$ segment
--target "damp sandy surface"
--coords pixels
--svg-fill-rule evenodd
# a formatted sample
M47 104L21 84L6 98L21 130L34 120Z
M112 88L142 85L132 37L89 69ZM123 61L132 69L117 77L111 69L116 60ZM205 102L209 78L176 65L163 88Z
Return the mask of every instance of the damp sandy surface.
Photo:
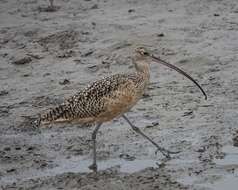
M82 189L86 190L103 189L123 190L182 189L196 190L215 189L233 189L237 188L238 170L238 66L238 5L236 0L213 0L209 1L183 0L176 1L172 0L116 0L56 0L53 9L49 7L49 1L23 0L0 0L0 189ZM97 138L99 172L95 174L88 170L92 157L91 135L93 127L70 124L54 125L50 128L34 129L25 117L31 117L57 104L78 91L91 81L115 73L130 72L134 70L131 59L133 50L137 45L142 45L152 50L155 54L185 70L195 78L203 87L209 96L207 101L193 84L176 73L156 64L151 64L151 82L144 97L127 115L131 121L163 147L181 152L168 161L160 154L155 154L155 149L151 144L131 130L121 117L103 125Z

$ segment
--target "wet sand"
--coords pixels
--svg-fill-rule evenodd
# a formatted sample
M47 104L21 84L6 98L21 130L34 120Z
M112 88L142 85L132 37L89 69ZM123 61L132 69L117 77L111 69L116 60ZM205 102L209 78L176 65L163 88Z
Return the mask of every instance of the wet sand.
M55 8L50 10L48 1L25 0L17 1L0 0L0 172L0 189L76 189L89 190L102 189L124 190L181 189L202 190L211 189L218 190L222 189L236 190L238 183L238 91L238 37L238 5L236 0L188 0L151 0L147 1L139 0L103 0L61 0L55 1ZM155 148L139 135L135 134L121 118L104 124L98 135L98 163L100 171L96 174L90 172L87 167L92 161L92 150L91 135L93 127L70 124L53 125L49 128L34 129L24 116L34 116L61 102L84 87L90 81L115 73L130 72L134 70L131 59L133 50L137 45L142 45L150 49L157 55L183 69L197 79L208 94L207 101L192 83L175 72L160 65L151 64L151 82L145 96L127 115L137 126L162 146L168 149L182 151L170 160L166 160L160 153L155 154Z

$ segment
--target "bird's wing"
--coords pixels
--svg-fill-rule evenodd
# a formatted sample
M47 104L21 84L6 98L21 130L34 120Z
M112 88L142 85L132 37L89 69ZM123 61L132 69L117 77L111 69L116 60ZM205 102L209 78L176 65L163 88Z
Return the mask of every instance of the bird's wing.
M95 118L100 114L106 111L107 107L107 99L111 97L116 99L115 92L123 86L124 86L133 78L133 74L116 74L102 79L94 82L89 85L84 89L73 96L67 99L66 99L64 103L52 109L41 115L41 121L44 123L56 122L60 122L67 121L85 119L87 122L87 118Z

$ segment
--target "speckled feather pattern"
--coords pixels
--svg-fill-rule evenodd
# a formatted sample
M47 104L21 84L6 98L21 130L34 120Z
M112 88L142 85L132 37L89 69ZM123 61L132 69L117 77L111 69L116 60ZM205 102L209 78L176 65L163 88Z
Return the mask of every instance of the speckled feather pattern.
M137 72L129 74L118 74L112 75L96 81L89 85L84 89L73 96L65 100L63 104L51 109L44 113L40 117L40 121L44 124L56 122L64 122L75 121L79 123L84 123L101 122L108 121L119 115L127 111L139 100L143 93L148 82L148 76L142 73Z

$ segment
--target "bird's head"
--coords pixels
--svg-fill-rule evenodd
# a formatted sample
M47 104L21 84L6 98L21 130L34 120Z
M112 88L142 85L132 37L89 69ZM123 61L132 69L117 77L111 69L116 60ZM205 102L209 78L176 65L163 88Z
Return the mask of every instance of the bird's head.
M168 67L174 70L183 75L189 79L194 83L197 85L197 86L201 91L205 97L206 100L207 98L207 96L205 92L199 84L189 75L184 71L177 67L163 60L156 56L155 56L148 50L144 47L140 47L142 46L135 48L136 58L136 62L137 60L138 64L137 66L141 66L139 64L141 64L139 61L142 60L144 60L144 64L152 61L155 62L159 63ZM143 65L143 62L142 64Z
M148 50L144 47L137 47L135 50L136 54L140 55L141 56L150 56L150 54Z

